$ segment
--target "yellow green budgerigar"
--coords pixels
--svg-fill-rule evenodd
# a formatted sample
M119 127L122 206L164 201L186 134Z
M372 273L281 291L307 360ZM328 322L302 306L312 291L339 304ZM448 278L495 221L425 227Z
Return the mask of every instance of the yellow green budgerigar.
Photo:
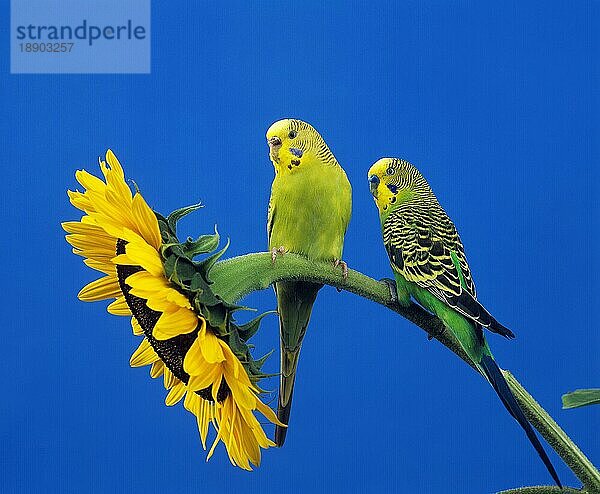
M371 191L379 211L384 244L389 257L395 278L398 303L407 305L411 298L442 320L446 328L453 332L470 358L482 374L490 383L506 408L524 430L557 485L561 484L556 472L533 429L523 413L493 357L484 335L483 327L508 338L514 338L512 331L500 324L477 300L475 287L460 238L454 225L438 202L426 180L416 168L406 161L395 158L383 158L372 165L368 173Z
M346 175L320 134L308 123L294 119L284 119L273 124L268 130L266 135L275 172L268 211L267 231L269 247L272 253L274 263L278 253L292 252L316 261L332 261L347 273L346 264L341 260L345 233L351 216L351 187ZM288 425L299 355L317 293L323 285L300 281L288 281L275 284L280 322L281 352L281 368L278 410L278 419ZM276 426L275 441L278 446L283 446L287 428Z

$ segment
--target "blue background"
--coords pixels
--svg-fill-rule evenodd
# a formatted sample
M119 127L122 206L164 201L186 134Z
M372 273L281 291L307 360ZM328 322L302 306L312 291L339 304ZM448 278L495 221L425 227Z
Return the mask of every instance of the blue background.
M323 7L314 2L207 3L203 2L154 2L152 16L152 75L9 75L8 37L4 35L0 68L2 157L1 204L5 252L1 368L4 394L0 408L0 474L5 492L308 492L428 492L479 493L551 481L540 460L488 385L461 361L399 316L353 295L326 288L319 295L300 365L291 426L285 448L265 451L262 466L250 474L231 467L222 446L206 465L192 416L180 406L165 408L163 383L149 379L147 369L129 369L128 360L137 343L126 319L107 315L101 303L85 304L75 299L79 289L96 275L71 254L58 223L80 216L67 202L66 188L75 188L74 171L80 167L98 173L96 157L112 147L155 210L166 212L201 199L208 206L181 224L185 235L210 231L214 223L232 240L230 256L265 249L265 215L273 173L263 133L274 120L292 115L310 121L319 129L346 170L354 188L354 213L346 239L345 259L350 266L378 278L390 274L379 234L378 217L368 190L365 171L379 156L402 156L420 167L461 233L482 302L519 336L512 343L490 335L490 343L501 366L511 369L592 460L600 464L600 407L562 411L559 396L568 390L599 386L598 275L598 33L598 2L439 2L348 3ZM278 345L276 319L271 317L255 340L259 352ZM250 297L246 302L263 310L275 307L269 290ZM579 485L554 452L552 457L565 484ZM0 31L8 32L8 2L3 2Z

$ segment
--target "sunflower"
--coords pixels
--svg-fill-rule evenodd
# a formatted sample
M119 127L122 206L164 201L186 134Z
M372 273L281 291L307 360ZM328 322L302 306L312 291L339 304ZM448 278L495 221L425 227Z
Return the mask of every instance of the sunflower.
M165 218L152 210L138 191L133 194L125 180L123 169L110 149L105 160L98 160L105 181L83 170L76 171L76 179L85 188L84 192L68 192L71 203L85 213L81 221L62 223L74 253L83 257L86 265L104 274L101 278L86 285L77 296L83 301L115 300L106 308L111 314L131 317L133 334L145 337L129 361L133 367L150 365L151 378L163 376L165 389L169 390L164 403L171 407L183 399L185 408L195 415L203 447L206 449L210 424L215 428L216 436L207 455L210 459L218 442L224 442L231 463L247 470L260 464L261 450L275 445L266 435L255 414L259 412L271 422L281 425L273 411L261 401L258 380L266 375L259 372L264 359L254 361L246 341L256 330L262 316L241 327L234 323L231 313L240 308L223 301L210 291L209 270L224 250L199 263L192 260L197 254L209 252L218 245L218 234L202 236L195 242L178 243L175 233L176 220L199 206L184 208Z

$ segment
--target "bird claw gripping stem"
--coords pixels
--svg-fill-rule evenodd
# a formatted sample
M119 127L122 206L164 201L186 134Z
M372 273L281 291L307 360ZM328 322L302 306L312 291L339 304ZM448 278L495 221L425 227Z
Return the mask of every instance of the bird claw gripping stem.
M442 335L445 331L445 326L442 326L441 329L438 330L434 332L428 332L427 337L428 341L430 341L434 339L435 338L437 338Z
M387 278L383 278L378 281L387 287L390 295L391 300L389 305L394 306L398 304L398 297L396 283L393 279Z
M390 303L385 305L391 307L401 305L399 299L395 280L388 278L383 278L378 281L388 288L390 296ZM441 325L441 327L437 330L432 332L428 332L427 337L429 341L442 335L445 330L445 326Z
M346 280L348 277L348 266L346 262L340 259L335 259L334 262L334 266L336 269L339 265L340 268L341 266L343 279Z
M281 246L277 248L274 247L271 251L271 258L272 264L274 264L276 260L278 255L282 256L286 253L285 247Z

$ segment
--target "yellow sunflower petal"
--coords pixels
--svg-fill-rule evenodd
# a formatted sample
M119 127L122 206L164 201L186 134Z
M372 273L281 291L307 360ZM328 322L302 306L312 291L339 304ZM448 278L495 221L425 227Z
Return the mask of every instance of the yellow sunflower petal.
M154 311L162 313L167 312L173 312L177 309L171 304L165 300L157 297L153 297L146 300L146 306L150 309ZM145 298L138 294L141 293L136 290L133 295L143 298Z
M98 301L121 296L121 292L118 281L116 276L109 275L92 282L86 285L78 294L78 298L83 301Z
M198 342L203 356L206 361L211 364L225 361L225 356L222 349L222 342L212 333L204 330L199 333Z
M194 391L188 390L186 394L184 402L184 406L187 410L196 415L200 412L200 398Z
M105 234L109 235L117 239L119 238L123 238L123 233L125 229L130 223L124 224L120 218L116 218L101 212L88 212L88 216L83 218L89 218L92 223L101 227Z
M153 247L158 250L161 245L161 234L156 216L152 210L147 204L143 197L138 193L136 193L132 202L132 210L137 229L141 236Z
M163 375L165 367L164 368L164 363L160 360L153 363L150 370L150 375L152 379L157 378Z
M238 409L235 402L229 397L224 401L231 404L229 407L225 405L224 409L228 409L228 416L223 420L227 425L227 433L225 436L224 440L229 457L231 461L234 465L238 464L241 468L250 469L250 466L248 460L239 454L239 446L238 442L234 442L235 436L234 437L235 424L237 417L237 413Z
M229 378L238 381L243 385L249 387L253 387L246 372L238 358L233 353L228 345L221 340L218 340L225 357L225 370L226 374L229 374Z
M187 334L195 330L198 324L199 320L194 312L185 308L180 308L173 312L164 312L162 313L153 329L152 334L157 340L166 340L182 334Z
M159 360L159 357L151 346L147 339L144 339L132 355L130 361L130 367L139 367L151 364Z
M183 365L184 371L190 375L201 375L209 373L214 366L208 363L204 357L201 348L201 343L198 337L196 338L185 355Z
M213 454L220 439L224 432L224 427L218 427L217 434L209 451L207 455L207 462L211 458ZM215 406L215 421L221 424L223 423L222 416L223 415L222 411L224 407L224 404L216 403ZM228 401L226 399L225 403Z
M77 170L75 174L77 180L85 189L89 190L93 190L99 192L104 192L106 185L101 179L95 176L84 170Z
M71 204L75 207L87 213L94 212L95 209L89 197L84 194L80 192L74 191L67 191Z
M212 366L206 373L198 375L194 375L190 376L188 383L188 387L192 390L197 391L201 390L213 385L215 382L219 382L222 378L222 372L218 366Z
M86 191L85 196L93 205L93 211L85 211L96 221L99 226L105 227L104 223L115 226L120 229L125 228L135 228L134 222L131 212L131 206L127 202L123 203L108 194L111 192L107 188L106 192L99 192L92 190Z
M274 445L274 444L266 435L256 417L251 410L240 408L240 414L244 419L244 426L247 430L245 431L252 435L253 439L257 444L263 448L267 448Z
M124 182L124 171L120 163L112 150L108 149L106 153L106 160L110 166L110 170L112 170L117 176L120 180Z
M190 302L188 298L183 294L177 290L169 286L164 293L166 300L180 307L183 307L191 309L192 307Z
M174 304L161 297L162 294L156 294L148 298L146 304L149 308L157 312L167 312L171 313L176 312L180 307ZM141 292L138 289L134 295L144 298L137 294Z
M206 440L208 433L209 426L211 423L215 424L215 404L202 399L201 402L200 414L197 418L197 422L199 431L201 438L203 449L206 450Z
M287 424L282 423L277 417L275 413L269 406L265 404L258 398L256 400L256 408L272 423L282 427L287 427Z
M236 403L241 407L251 410L256 407L256 397L250 390L247 386L241 383L226 372L225 377L227 383L232 393Z
M178 403L183 397L186 392L186 386L183 382L179 382L178 384L171 388L165 399L165 404L168 406L172 406Z
M127 277L125 281L134 290L136 290L136 293L131 292L138 297L149 299L152 296L162 292L168 285L168 280L163 276L155 276L145 271L139 271Z
M131 191L125 181L123 168L118 160L112 151L108 150L106 154L106 160L109 166L108 168L104 162L104 166L101 165L102 170L105 175L107 182L110 187L114 188L117 195L131 201Z
M114 264L141 266L141 267L155 276L164 276L164 269L159 254L150 246L146 244L138 244L128 243L125 248L127 253L119 255L113 259Z
M126 254L133 259L137 261L136 264L142 266L147 271L156 276L164 276L164 269L160 255L153 247L146 243L136 242L129 242L126 246ZM131 237L128 234L129 230L127 228L124 233L124 237Z
M137 336L141 336L144 335L144 332L138 321L133 317L131 319L131 323L133 334Z
M93 269L104 273L110 275L116 276L116 271L115 266L112 262L108 261L109 262L103 262L99 260L95 259L89 259L89 258L82 261L89 267Z
M241 449L245 452L251 463L257 466L260 466L261 456L260 447L253 434L249 432L246 428L246 433L240 433L240 441L242 445ZM243 421L240 419L240 423Z
M223 374L221 370L219 370L219 371L211 386L211 395L214 401L218 401L218 393L220 389L222 382L224 378Z
M167 367L165 364L164 371L164 386L166 389L170 389L180 381Z
M152 309L160 312L167 311L174 311L179 307L192 308L191 304L186 296L171 286L167 279L163 275L159 276L155 276L145 271L138 271L128 277L125 281L128 285L132 287L131 293L140 298L148 300L148 306Z
M194 392L188 389L184 401L184 407L193 414L195 415L200 436L203 448L206 450L206 439L210 423L213 417L211 410L214 405L201 398Z
M118 298L107 307L107 311L111 314L119 316L131 316L132 314L130 309L126 302L125 297L121 296Z
M247 417L241 409L238 414L233 433L238 444L238 448L241 454L248 458L251 463L259 467L261 458L260 447L261 446L255 435L256 431L253 426L255 422L247 422Z
M105 236L106 232L100 227L96 225L85 222L84 221L85 218L90 218L88 216L84 216L81 222L65 222L61 223L62 228L68 233L73 234L85 235L92 236Z
M116 241L114 238L103 233L104 234L71 234L66 236L67 242L77 249L83 250L88 249L105 251L107 255L112 256L116 255Z
M73 248L73 253L78 255L92 259L104 264L111 263L115 253L108 254L105 250L95 250L91 249L81 250Z

